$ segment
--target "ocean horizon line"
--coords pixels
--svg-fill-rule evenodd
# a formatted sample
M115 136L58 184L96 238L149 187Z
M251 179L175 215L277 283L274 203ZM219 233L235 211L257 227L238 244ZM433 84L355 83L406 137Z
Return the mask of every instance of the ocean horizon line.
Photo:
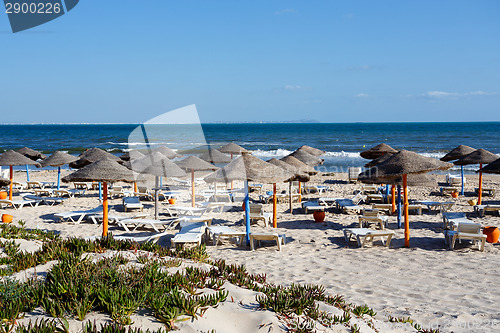
M322 122L280 121L258 121L236 122L211 122L201 123L201 125L224 125L253 124L257 125L268 124L320 124L324 125L331 124L417 124L424 123L443 124L466 123L500 123L500 120L493 120L489 121L397 121L399 122L391 121L385 121L341 122ZM19 126L23 125L30 126L49 125L47 126L58 125L133 125L137 126L145 123L99 123L85 122L83 123L0 123L0 126ZM196 125L199 123L179 123L165 124L157 123L155 124L146 124L149 125Z

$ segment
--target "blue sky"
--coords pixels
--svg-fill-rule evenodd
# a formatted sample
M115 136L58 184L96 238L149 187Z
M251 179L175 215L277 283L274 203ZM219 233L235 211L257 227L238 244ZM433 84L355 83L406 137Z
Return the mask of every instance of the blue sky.
M257 0L248 1L82 0L72 11L53 21L25 32L12 35L6 13L0 13L1 64L0 89L2 123L62 122L104 122L139 123L170 110L195 103L202 121L287 121L307 118L327 122L390 121L500 121L500 1L301 1Z

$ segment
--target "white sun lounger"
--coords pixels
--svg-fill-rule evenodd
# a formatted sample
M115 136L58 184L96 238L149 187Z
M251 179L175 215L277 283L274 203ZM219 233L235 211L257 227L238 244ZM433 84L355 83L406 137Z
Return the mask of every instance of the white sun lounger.
M367 241L372 241L376 237L380 237L382 241L382 244L384 244L384 240L383 237L387 237L387 241L386 241L384 246L389 247L391 241L394 234L394 232L389 230L376 230L364 228L344 228L343 231L345 240L348 242L351 240L351 237L355 237L359 247L363 247Z
M54 214L55 217L59 218L61 222L65 221L72 222L75 224L79 224L86 216L97 213L98 212L102 212L103 209L102 206L90 210L84 211L75 211L63 212Z
M157 242L160 238L164 236L169 235L169 232L166 230L160 233L156 233L148 236L141 236L125 235L121 235L113 236L114 239L124 241L134 241L140 243L153 242L153 243Z
M241 246L246 235L246 232L241 231L237 231L226 226L211 226L206 228L207 240L212 239L213 245L217 246L219 244L222 237L231 238L238 238L238 242L240 246Z
M42 197L35 195L34 195L27 193L21 193L20 195L22 196L24 200L33 200L39 202L37 203L41 203L52 206L59 203L61 203L66 199L61 198L49 197Z
M196 213L200 213L198 214L202 215L207 211L207 207L196 207L180 206L166 205L165 208L170 216L185 215L190 216L194 216L195 214Z
M84 195L86 190L84 189L61 189L57 190L53 190L54 195L60 197L66 196L71 198L77 196L77 195L81 196Z
M281 246L285 244L286 236L284 235L280 235L276 233L252 233L249 235L250 239L251 250L254 251L255 249L255 241L258 241L260 244L260 241L267 240L275 241L277 245L278 251L281 251Z
M454 250L456 240L471 240L477 243L480 251L484 251L485 244L487 236L481 232L481 224L474 223L468 222L460 222L457 226L456 230L445 230L445 242L449 243L450 250Z
M415 204L419 204L427 206L428 211L431 212L443 211L447 211L452 208L452 206L456 203L453 201L444 202L434 201L429 201L424 200L420 201L415 201Z
M454 229L455 226L460 222L471 222L471 220L467 219L467 214L463 212L444 212L442 213L443 223L443 229Z
M138 197L125 197L122 199L123 207L124 211L126 212L131 209L140 209L142 212L143 208L143 204L140 201Z
M302 208L305 214L314 213L312 212L319 211L324 211L327 207L323 205L321 205L319 201L304 201L306 202L302 202Z
M479 217L484 217L485 213L489 211L494 213L495 212L500 215L500 205L497 205L489 204L487 205L476 205L474 206L474 210Z
M177 244L196 243L194 244L200 245L206 229L207 225L205 222L180 222L181 230L172 238L171 242L172 248Z
M39 203L39 201L33 200L16 200L0 199L0 208L4 208L4 206L12 207L15 209L21 209L26 205L28 205L32 207L37 207Z
M134 219L145 218L149 215L145 213L143 213L132 216L111 215L108 215L108 221L111 222L116 222L118 225L120 221L128 219ZM98 214L90 215L89 217L93 222L95 224L100 224L103 219L103 215L104 214L100 213Z
M117 220L117 223L127 231L130 231L128 225L132 225L134 228L131 230L133 231L142 226L149 226L153 228L156 232L160 232L159 227L164 228L164 230L168 230L172 228L180 219L176 218L165 220L145 219L143 218L129 218Z

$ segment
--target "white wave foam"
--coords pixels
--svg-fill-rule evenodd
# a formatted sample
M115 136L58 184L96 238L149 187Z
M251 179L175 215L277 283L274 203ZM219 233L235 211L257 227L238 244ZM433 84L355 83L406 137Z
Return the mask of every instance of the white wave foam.
M266 151L258 149L259 150L256 150L252 151L252 155L263 158L278 158L278 159L286 156L292 153L293 151L288 150L284 149L268 150Z
M361 158L361 156L356 152L349 152L341 151L339 152L326 152L324 155L324 157L345 158Z

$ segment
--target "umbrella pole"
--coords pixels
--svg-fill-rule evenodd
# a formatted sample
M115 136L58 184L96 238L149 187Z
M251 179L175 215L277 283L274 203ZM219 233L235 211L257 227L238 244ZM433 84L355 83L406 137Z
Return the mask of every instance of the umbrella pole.
M57 190L60 190L60 180L61 172L61 168L59 165L58 170L58 175L57 186Z
M289 181L289 206L290 214L292 214L292 196L293 198L292 193L292 181Z
M276 213L277 207L276 207L277 205L276 188L276 183L273 183L273 228L277 228L277 211Z
M137 182L134 182L134 191L135 193L138 192L137 189Z
M464 193L464 175L463 164L461 167L461 194L463 197Z
M401 187L399 184L397 187L398 194L397 195L397 215L398 229L401 229Z
M30 179L29 171L29 167L27 164L26 166L27 180L29 183Z
M9 194L9 200L12 200L13 184L13 166L10 166L10 177Z
M477 204L480 205L481 205L482 199L482 172L479 172L479 183L478 196L478 200ZM482 169L482 162L480 165L480 169Z
M194 170L191 170L191 174L192 190L192 207L195 207L195 193L194 176Z
M389 184L386 184L385 198L385 202L389 203L388 196L389 198Z
M98 183L99 193L99 201L102 201L103 196L102 195L102 187L101 182Z
M159 219L158 204L158 176L156 176L155 179L155 220L157 220Z
M160 177L159 188L161 189L163 185L162 186L163 181L163 177L161 175Z
M231 190L233 190L233 180L231 180ZM233 160L233 153L231 153L231 160Z
M395 194L395 185L392 185L391 190L391 196L392 210L392 214L394 214L396 210L396 203L395 199L396 201Z
M410 246L409 242L410 236L409 224L408 211L408 199L407 178L407 174L404 174L403 177L404 197L404 208L405 228L405 233L404 231L405 239L405 247L409 247Z
M245 205L245 215L246 235L246 240L247 246L250 245L250 236L249 238L250 232L250 218L249 197L248 184L248 180L245 180L245 185L244 183L245 189L245 197L244 201Z
M298 185L299 201L300 204L302 200L301 189L301 183L299 180Z
M108 207L107 188L107 184L108 183L104 182L103 195L103 232L102 236L105 237L107 237L108 227Z

